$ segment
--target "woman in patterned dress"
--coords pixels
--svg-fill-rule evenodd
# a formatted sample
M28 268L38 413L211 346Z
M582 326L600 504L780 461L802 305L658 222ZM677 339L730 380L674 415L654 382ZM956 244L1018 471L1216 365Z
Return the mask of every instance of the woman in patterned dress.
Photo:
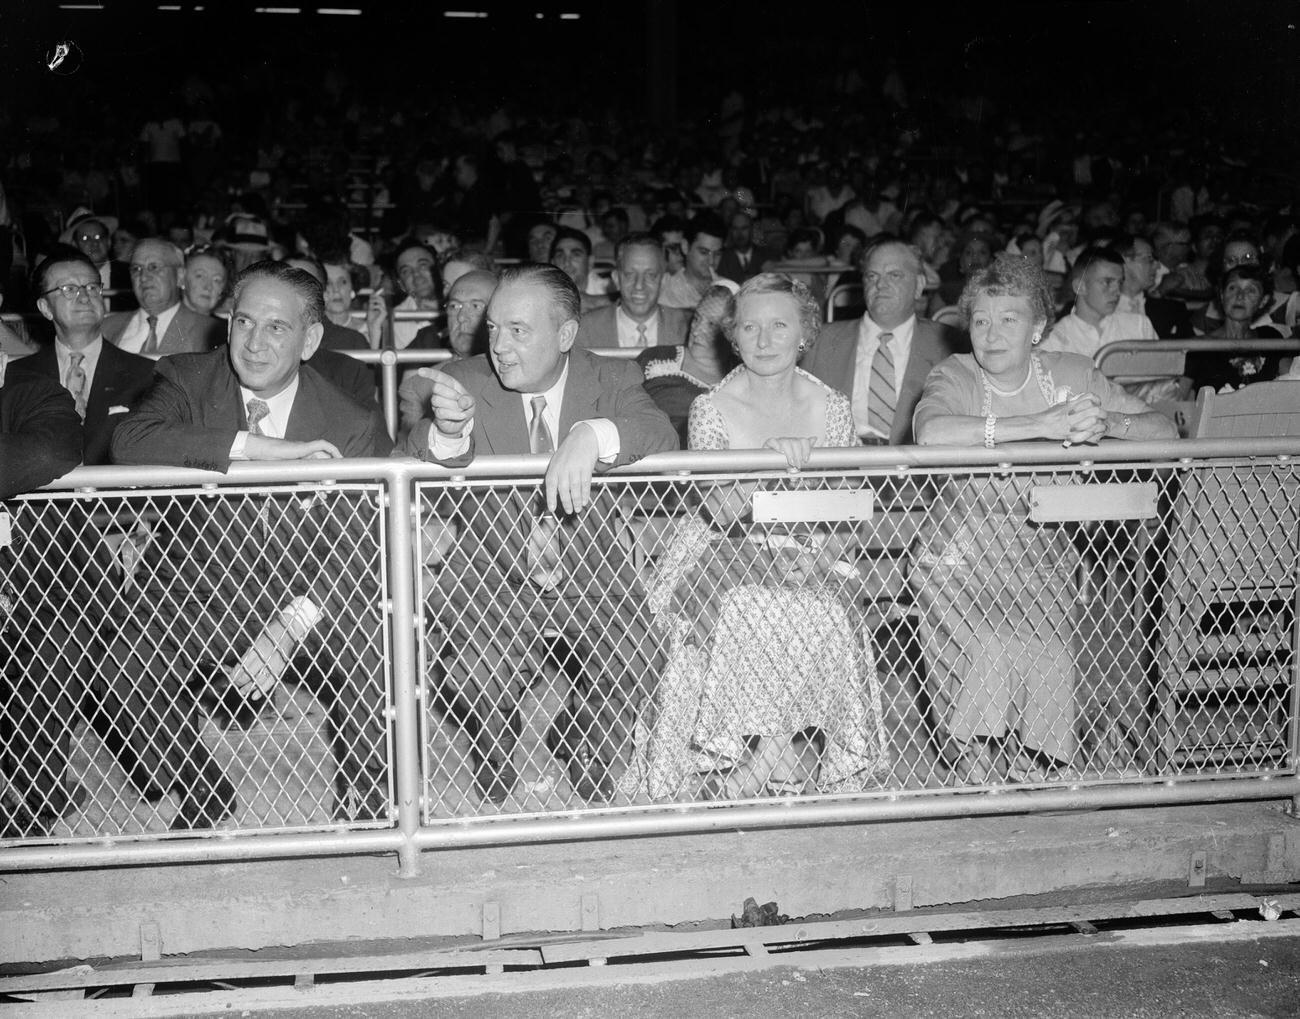
M1063 526L1030 526L1029 507L1032 486L1072 483L1073 473L955 474L942 486L917 540L910 579L916 594L927 673L943 751L958 782L978 784L1010 778L1037 781L1065 774L1073 765L1077 749L1075 693L1085 648L1080 647L1081 623L1075 620L1079 556ZM918 444L985 446L1014 441L1053 440L1069 445L1109 439L1176 439L1174 423L1113 383L1079 355L1035 349L1051 323L1053 304L1043 271L1022 256L1004 254L969 278L958 305L970 328L973 354L955 354L932 369L913 418Z
M862 585L855 567L844 558L848 539L831 528L754 524L750 500L757 489L790 482L737 481L712 484L703 490L699 510L680 521L663 554L648 597L657 622L670 636L670 661L657 691L655 720L643 739L633 780L654 799L705 795L737 797L864 789L887 765L878 687L870 646L857 605ZM690 449L774 449L783 453L792 472L805 466L814 447L856 445L850 402L796 365L820 329L820 310L806 286L784 275L766 273L748 280L733 298L724 326L742 364L692 404L689 419ZM812 477L797 484L824 488L829 482Z

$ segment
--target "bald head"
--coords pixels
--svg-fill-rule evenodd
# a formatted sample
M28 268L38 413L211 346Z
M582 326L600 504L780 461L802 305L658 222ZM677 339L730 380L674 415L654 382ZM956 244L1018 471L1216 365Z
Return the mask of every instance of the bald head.
M498 283L495 273L484 270L475 269L465 273L456 279L449 290L446 304L448 320L448 336L449 344L458 357L469 357L483 346L483 323L487 304Z

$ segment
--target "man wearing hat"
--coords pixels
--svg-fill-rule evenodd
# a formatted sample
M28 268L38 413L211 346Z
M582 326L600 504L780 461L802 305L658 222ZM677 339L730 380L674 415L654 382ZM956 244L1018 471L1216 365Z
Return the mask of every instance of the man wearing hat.
M97 216L85 207L79 207L70 218L60 238L61 243L73 245L90 259L99 274L102 289L115 292L105 296L105 308L111 310L130 310L138 306L132 291L129 267L126 263L110 259L112 234L118 225L116 217Z
M225 339L226 325L221 319L200 314L185 307L181 300L181 278L183 273L184 257L180 249L169 241L159 238L146 238L137 244L131 256L130 269L132 288L140 306L135 312L114 312L105 319L103 329L105 339L124 350L143 355L167 355L181 353L201 353L220 345Z

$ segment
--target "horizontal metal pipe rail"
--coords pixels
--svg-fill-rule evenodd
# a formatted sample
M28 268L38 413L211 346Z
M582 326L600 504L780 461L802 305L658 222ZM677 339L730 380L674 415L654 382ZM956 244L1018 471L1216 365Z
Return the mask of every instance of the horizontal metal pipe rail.
M1125 353L1199 352L1239 353L1244 352L1300 354L1300 339L1282 339L1266 338L1235 340L1208 338L1187 339L1131 340L1121 340L1104 345L1094 355L1094 364L1099 370L1104 368L1104 362L1113 355Z
M405 458L234 464L227 475L181 468L82 467L48 486L47 492L125 492L197 487L216 493L227 487L381 481L387 488L387 561L393 592L393 682L396 729L397 827L385 830L210 834L149 840L133 837L63 845L18 845L0 849L0 871L395 852L403 875L417 873L420 851L478 846L617 838L791 826L844 824L1045 811L1287 798L1300 799L1300 775L1173 777L1163 781L1118 779L1101 784L1014 791L1002 788L889 791L773 801L616 807L416 822L424 778L418 772L414 712L424 709L416 697L415 585L410 528L413 509L409 486L418 481L447 483L541 478L545 456L483 458L455 470ZM1142 443L1106 442L1094 448L1022 443L993 449L957 447L880 447L814 450L807 471L867 471L882 479L907 475L907 471L980 470L1026 472L1049 465L1087 471L1094 466L1187 469L1219 463L1287 464L1300 453L1300 437L1268 439L1216 439ZM613 477L665 480L759 473L778 476L788 473L779 453L756 451L662 453L608 473ZM391 352L361 352L392 366L406 358ZM1293 763L1300 747L1290 746Z

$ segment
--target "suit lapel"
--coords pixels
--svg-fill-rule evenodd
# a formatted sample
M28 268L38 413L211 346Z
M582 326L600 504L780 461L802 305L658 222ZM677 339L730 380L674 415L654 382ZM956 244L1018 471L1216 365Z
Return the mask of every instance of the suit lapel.
M530 452L527 430L522 401L519 394L502 388L493 376L479 394L485 406L485 412L477 415L474 427L476 452L480 454L525 454Z
M561 406L559 434L554 438L557 446L577 422L600 416L597 412L597 401L600 391L588 356L576 350L570 350L568 376Z
M900 388L898 403L899 408L915 407L930 371L934 366L937 341L931 330L931 325L918 319L915 325L910 353ZM910 414L896 414L891 430L891 443L901 444L912 435Z
M327 433L327 425L324 402L314 379L306 370L300 369L299 378L299 387L289 414L285 438L294 441L309 441L324 437Z

